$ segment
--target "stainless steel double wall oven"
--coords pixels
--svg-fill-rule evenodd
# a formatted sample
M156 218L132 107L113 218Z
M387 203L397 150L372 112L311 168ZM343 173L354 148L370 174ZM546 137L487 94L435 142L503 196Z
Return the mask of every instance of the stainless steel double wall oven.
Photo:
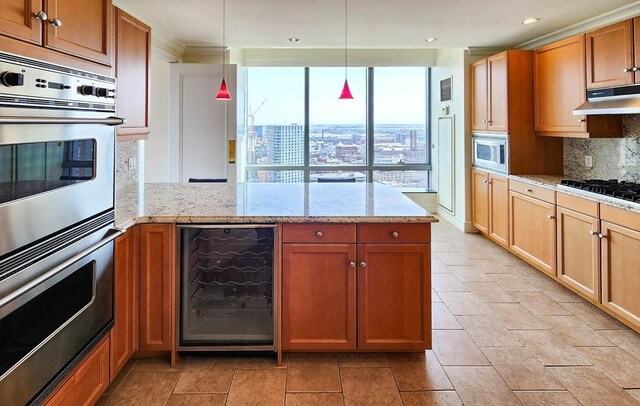
M115 116L115 79L0 52L0 398L3 405L39 404L63 378L108 331L113 322L113 240L120 232L114 229L114 166L115 126L123 121Z

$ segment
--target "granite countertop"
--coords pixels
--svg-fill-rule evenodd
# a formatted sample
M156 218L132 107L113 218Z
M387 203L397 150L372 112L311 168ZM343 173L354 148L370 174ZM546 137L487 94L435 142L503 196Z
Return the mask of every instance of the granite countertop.
M116 191L116 226L126 228L136 223L176 222L181 223L247 223L322 222L348 223L357 222L438 222L433 215L390 186L376 183L325 183L262 183L228 184L204 183L199 184L179 183L153 183L137 185Z

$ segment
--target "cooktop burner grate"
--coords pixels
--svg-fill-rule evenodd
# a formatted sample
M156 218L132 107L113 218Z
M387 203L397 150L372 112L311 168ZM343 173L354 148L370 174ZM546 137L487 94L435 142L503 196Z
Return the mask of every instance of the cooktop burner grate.
M584 180L572 180L566 179L561 181L561 185L579 189L620 199L637 203L640 203L640 183L629 182L625 181L619 181L615 179L604 180L600 179Z

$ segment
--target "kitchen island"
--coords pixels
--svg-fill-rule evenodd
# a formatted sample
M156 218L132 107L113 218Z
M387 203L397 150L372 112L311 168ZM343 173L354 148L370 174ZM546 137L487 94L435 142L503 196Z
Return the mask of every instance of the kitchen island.
M134 320L138 345L128 352L154 353L170 350L175 364L179 345L180 270L178 226L196 224L214 225L265 224L275 225L274 285L275 339L272 349L276 351L280 361L283 351L418 351L431 348L431 306L430 225L436 218L391 186L371 183L219 184L146 184L116 192L116 225L129 230L116 248L116 326L112 332L112 342L118 342L120 320ZM132 310L118 304L119 290L128 290L133 303L138 303ZM119 281L130 280L128 286L119 287ZM119 307L122 312L134 315L117 317ZM127 355L118 357L121 366Z

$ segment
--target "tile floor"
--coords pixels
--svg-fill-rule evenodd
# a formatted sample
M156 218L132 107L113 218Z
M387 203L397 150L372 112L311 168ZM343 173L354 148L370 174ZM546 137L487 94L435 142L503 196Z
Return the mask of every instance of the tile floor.
M273 358L250 355L188 357L175 369L171 369L166 358L131 361L99 401L100 405L334 405L578 405L640 405L640 336L614 319L483 237L460 232L451 225L443 221L433 225L433 350L420 354L289 354L284 367L278 369Z

